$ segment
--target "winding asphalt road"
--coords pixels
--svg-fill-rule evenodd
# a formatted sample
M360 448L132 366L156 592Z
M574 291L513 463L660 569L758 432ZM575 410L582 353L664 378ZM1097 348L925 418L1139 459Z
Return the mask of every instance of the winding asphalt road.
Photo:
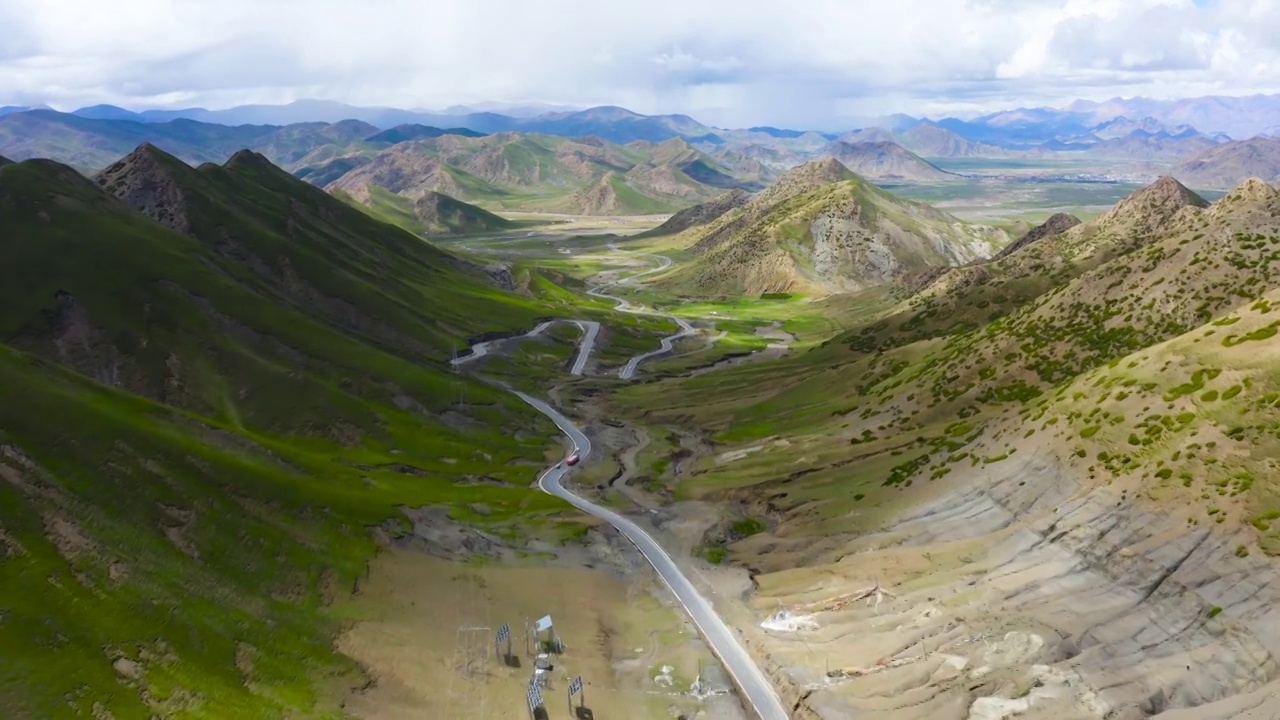
M579 320L574 322L582 330L584 334L580 343L579 351L570 372L574 375L582 375L600 329L600 322Z
M628 380L634 377L640 362L673 351L675 341L693 335L696 331L692 325L682 318L668 314L640 309L634 306L625 299L604 293L603 289L611 285L630 284L642 277L665 270L673 264L672 260L665 256L634 251L624 251L617 247L614 241L610 240L608 245L610 249L616 252L627 252L652 258L659 260L659 265L649 270L590 289L586 292L592 296L609 299L617 303L615 310L626 312L663 317L675 321L680 328L678 333L661 339L659 349L632 357L619 372L620 379Z
M584 512L608 522L637 547L675 596L699 630L708 645L732 677L747 703L761 720L788 720L789 715L772 684L747 652L737 637L685 576L673 560L653 538L634 522L619 514L579 496L564 487L561 480L573 469L562 461L544 472L538 479L539 487L545 492L565 500ZM591 452L591 441L576 425L548 403L504 385L503 387L552 420L569 439L580 458L585 459ZM693 328L681 319L663 313L629 310L667 317L678 323L683 329L681 333L663 340L663 349L632 358L619 376L625 379L630 378L641 360L670 350L673 340L693 332ZM598 333L600 324L575 320L584 330L579 353L570 372L581 375ZM478 343L473 354L454 360L455 365L477 359L488 352L491 343ZM670 267L671 259L653 255L666 263L631 279ZM592 289L591 294L612 299L630 308L627 301L597 292L603 286ZM543 323L524 336L534 336L545 330L553 321ZM611 241L610 248L618 250Z
M470 363L488 355L493 345L507 340L528 338L538 336L551 325L562 320L552 320L541 323L523 335L480 342L469 347L470 353L464 356L456 357L451 360L451 365L458 366ZM583 332L583 336L580 341L579 350L570 371L574 375L582 375L600 329L600 322L588 320L572 320Z
M469 347L470 353L467 355L453 358L450 363L455 366L468 363L488 355L490 350L494 344L509 338L503 338L492 340L479 342ZM549 327L555 321L546 321L536 326L530 331L519 337L534 337L539 335Z
M684 575L674 561L650 535L626 517L574 494L562 485L562 478L572 469L561 462L545 471L539 479L539 486L544 492L564 499L582 511L606 521L618 530L640 550L684 608L708 644L762 720L787 720L789 716L771 683L738 640L736 636ZM591 450L590 440L577 426L549 404L519 391L512 390L524 401L551 419L571 441L577 454L585 460Z
M675 341L696 334L696 329L684 319L673 315L637 308L625 299L601 292L607 286L621 284L630 284L639 278L668 268L673 262L670 258L654 254L620 250L611 240L608 247L617 252L627 252L657 259L661 265L644 272L589 289L587 294L611 300L617 304L614 310L667 318L675 322L681 329L675 334L661 338L659 348L630 358L619 372L620 379L628 380L633 378L641 362L673 351ZM570 371L574 376L582 376L600 330L600 323L592 320L570 320L585 333L579 345L579 350ZM542 322L525 335L479 342L471 346L469 354L451 359L452 366L467 364L488 355L493 345L504 340L533 337L539 335L558 320Z
M620 378L626 380L633 377L640 362L644 360L671 352L674 348L674 342L684 337L690 336L696 332L695 328L684 319L674 316L667 316L678 324L681 328L680 333L662 338L660 348L656 350L632 357L619 373Z

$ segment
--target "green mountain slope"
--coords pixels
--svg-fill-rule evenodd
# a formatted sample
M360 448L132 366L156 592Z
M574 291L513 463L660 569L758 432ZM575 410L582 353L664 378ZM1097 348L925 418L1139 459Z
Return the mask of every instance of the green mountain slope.
M710 222L690 229L681 236L698 259L664 278L667 285L696 293L758 294L762 292L851 290L885 284L902 275L929 267L954 265L989 256L1009 240L1002 232L989 227L968 224L924 204L902 200L855 175L837 161L829 159L799 166L741 206L726 211Z
M377 186L362 186L352 196L336 189L333 194L349 201L378 219L397 225L416 234L440 236L501 231L518 227L517 223L441 193L429 191L414 200L392 193Z
M510 229L516 227L516 223L477 207L440 193L429 193L413 202L414 216L433 234L458 234L487 232Z
M1096 221L1066 227L998 259L949 270L920 292L807 353L767 366L740 369L618 393L622 401L671 406L661 417L684 417L730 447L771 437L788 437L789 448L760 452L750 472L701 466L693 474L710 473L705 482L761 483L757 497L769 496L781 518L816 512L802 500L842 476L849 457L857 457L861 469L853 477L871 487L894 488L907 481L944 477L956 463L1003 457L1022 435L1033 437L1025 418L1046 419L1056 406L1084 427L1100 426L1073 440L1089 440L1095 432L1114 439L1123 427L1125 443L1087 443L1082 455L1068 437L1053 450L1064 463L1098 456L1113 473L1156 470L1178 458L1148 456L1144 437L1183 437L1166 432L1200 420L1202 406L1242 379L1226 375L1211 397L1201 397L1218 376L1238 366L1256 367L1253 377L1271 367L1273 326L1265 320L1280 281L1280 192L1259 181L1246 182L1211 205L1168 178L1134 194ZM805 483L784 483L794 502L781 502L775 495L779 466ZM1142 398L1137 419L1118 412L1130 396ZM848 510L847 498L829 497L832 513ZM1192 412L1171 429L1161 417ZM1247 361L1233 348L1247 344L1255 355ZM850 300L872 303L870 293ZM1214 372L1194 375L1203 364ZM1211 412L1220 424L1227 414Z
M400 506L485 501L499 517L519 509L528 517L558 505L524 490L545 443L520 433L545 423L502 393L463 380L446 369L454 344L463 337L533 321L538 308L493 286L484 272L300 182L253 153L238 153L227 165L195 168L145 146L103 174L102 188L65 166L38 160L0 166L0 245L8 262L0 291L0 638L7 659L0 674L0 713L7 717L340 717L341 692L364 683L359 670L332 651L336 621L325 614L326 599L351 590L374 549L366 528L397 518Z
M472 137L480 137L484 134L463 128L455 128L445 129L417 124L402 124L380 132L376 132L365 137L366 141L373 145L392 145L407 141L450 134Z
M369 158L359 155L346 155L325 160L316 164L309 164L296 171L294 176L320 188L328 185L344 175L361 166L370 162Z
M1168 231L1170 224L1190 208L1204 208L1207 202L1167 176L1156 183L1134 193L1092 223L1080 224L1064 216L1037 228L987 262L956 268L937 268L901 279L899 294L914 295L900 311L863 331L863 341L885 350L889 343L903 344L979 326L1003 316L1098 267L1136 249L1154 235Z
M640 141L621 146L594 137L566 138L508 132L480 137L448 135L401 143L374 154L363 153L360 160L341 158L351 169L335 179L331 170L339 160L327 158L297 170L300 177L331 190L342 191L357 198L370 194L365 188L376 186L413 200L427 192L437 192L491 209L527 209L586 214L666 213L714 198L728 189L750 185L734 177L728 169L679 138L659 143Z

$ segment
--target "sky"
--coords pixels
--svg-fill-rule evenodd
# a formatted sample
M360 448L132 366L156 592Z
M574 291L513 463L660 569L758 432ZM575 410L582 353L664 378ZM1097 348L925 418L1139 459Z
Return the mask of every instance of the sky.
M1102 100L1117 96L1166 98L1280 92L1280 0L788 0L647 0L640 2L594 0L0 0L0 105L48 104L62 111L104 102L135 109L158 107L222 107L315 98L358 104L431 109L483 101L542 102L576 106L619 105L647 114L681 112L718 126L772 125L821 129L887 113L963 116L1018 106L1062 106L1076 98Z

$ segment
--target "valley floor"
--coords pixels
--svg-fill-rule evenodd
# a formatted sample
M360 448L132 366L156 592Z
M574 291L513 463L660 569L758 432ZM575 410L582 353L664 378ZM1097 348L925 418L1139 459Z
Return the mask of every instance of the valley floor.
M562 545L536 542L489 560L477 555L462 563L431 556L432 547L391 547L381 554L359 591L335 610L352 621L338 647L368 669L375 684L351 696L347 710L362 720L389 720L430 717L444 720L526 718L525 693L533 666L533 646L522 639L524 624L550 613L567 651L553 656L552 681L543 694L552 716L562 715L567 707L566 687L575 675L583 677L586 705L597 717L630 720L680 716L710 720L746 720L736 700L726 693L728 683L694 629L633 548L624 544L614 533L593 529ZM497 628L506 622L510 627L517 668L496 657L494 640ZM701 668L705 686L698 695L690 689Z

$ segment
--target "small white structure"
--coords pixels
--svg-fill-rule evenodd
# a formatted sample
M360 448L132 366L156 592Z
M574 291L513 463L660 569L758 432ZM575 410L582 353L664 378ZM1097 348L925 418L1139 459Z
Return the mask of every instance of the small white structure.
M539 653L535 659L534 670L530 680L530 685L542 688L548 687L551 673L553 666L547 653Z

